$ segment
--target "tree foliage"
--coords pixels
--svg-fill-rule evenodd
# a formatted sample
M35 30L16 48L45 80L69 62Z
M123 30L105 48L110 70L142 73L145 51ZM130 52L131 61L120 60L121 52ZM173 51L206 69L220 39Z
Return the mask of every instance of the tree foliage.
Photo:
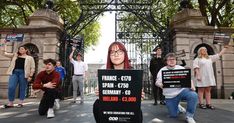
M10 27L17 28L23 25L27 25L28 23L28 17L36 10L40 9L45 8L45 6L46 0L1 0L0 9L0 28L5 28ZM53 10L58 13L65 22L64 28L71 26L79 17L81 13L79 2L72 0L54 0L54 5ZM85 41L83 46L88 47L92 45L95 45L100 35L99 30L100 30L99 23L96 21L92 21L79 35L83 35Z
M198 6L203 16L207 18L208 21L209 19L209 24L210 26L227 27L233 27L234 25L234 1L230 0L198 0Z
M118 37L124 41L126 40L131 43L132 41L137 42L141 44L143 52L148 51L143 49L145 48L143 47L148 47L144 49L147 49L150 45L143 46L145 45L140 42L144 39L148 39L147 35L146 37L141 35L145 35L145 31L148 35L151 31L154 34L150 37L155 38L155 40L151 40L148 42L154 42L154 45L160 44L163 40L162 44L168 43L167 42L167 28L174 15L182 9L184 8L180 6L184 6L181 1L185 2L187 1L185 0L148 0L148 2L152 1L152 6L148 6L151 10L150 12L142 11L140 10L136 12L135 13L130 11L124 12L124 16L120 19L118 31L123 33L130 32L137 32L137 34L128 36L127 38L122 35ZM196 9L201 11L202 16L203 16L207 19L208 25L208 26L229 27L233 27L234 25L234 1L228 0L186 0L191 3L187 4L186 3L186 7L193 9ZM142 3L142 0L134 0L135 3ZM141 39L138 42L137 38ZM132 40L128 40L129 38ZM169 45L164 45L167 46Z
M206 17L209 26L228 27L233 27L234 25L234 1L232 0L187 0L190 1L194 9L200 10L202 16ZM177 13L180 7L180 4L181 0L156 0L154 3L153 7L154 9L153 11L157 10L157 13L154 14L157 19L158 19L158 14L162 16L159 20L162 20L163 23L165 23L165 19L168 17L170 18Z
M234 1L230 0L188 0L193 8L201 11L202 16L206 17L209 26L228 27L233 27L234 25ZM159 24L164 27L166 27L174 15L180 10L181 10L180 5L181 0L152 0L152 5L151 9L154 20ZM130 22L132 22L133 19L134 21L136 17L132 17L131 14L125 14L128 16L123 18L128 22L122 23L121 28L123 29L126 25L124 24L131 25ZM135 0L136 2L140 2L140 0ZM156 25L151 25L154 26Z

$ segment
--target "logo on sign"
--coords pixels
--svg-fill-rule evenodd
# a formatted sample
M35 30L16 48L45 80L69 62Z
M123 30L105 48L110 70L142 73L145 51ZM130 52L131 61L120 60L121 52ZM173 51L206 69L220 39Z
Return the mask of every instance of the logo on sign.
M109 117L109 121L118 121L118 117Z

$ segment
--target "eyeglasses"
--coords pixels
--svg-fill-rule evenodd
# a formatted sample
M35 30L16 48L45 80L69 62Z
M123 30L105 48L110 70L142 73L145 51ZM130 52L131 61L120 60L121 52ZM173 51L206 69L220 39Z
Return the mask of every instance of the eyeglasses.
M113 56L115 56L116 52L118 55L122 55L124 52L125 51L118 49L120 50L115 51L111 50L113 51L110 51L110 55Z
M177 59L167 59L167 61L175 61Z

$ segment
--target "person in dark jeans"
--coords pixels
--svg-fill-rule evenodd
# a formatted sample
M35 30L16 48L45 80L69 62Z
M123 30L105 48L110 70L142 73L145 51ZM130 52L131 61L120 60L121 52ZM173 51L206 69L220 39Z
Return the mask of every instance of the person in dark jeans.
M155 85L157 74L160 69L165 66L164 59L162 57L162 51L160 47L158 45L153 51L155 52L154 57L151 59L150 64L150 72L153 78L152 85L153 94L154 98L154 102L153 105L157 105L158 104L157 99L158 101L158 97L159 95L160 104L165 105L164 97L162 93L162 89L158 87Z
M52 59L46 59L45 61L44 59L45 69L45 70L40 72L36 77L36 78L33 84L33 89L42 89L44 92L44 94L40 102L38 111L39 113L39 115L43 115L47 114L47 118L51 118L55 117L53 108L55 100L58 94L58 87L60 80L60 74L57 72L55 70L56 61Z
M6 57L11 58L11 61L7 71L6 74L9 74L8 93L8 100L9 100L8 104L2 106L5 108L10 108L14 107L15 93L17 86L19 87L19 102L17 106L18 108L23 107L23 103L25 98L28 82L30 82L31 81L35 71L35 62L32 56L29 55L29 51L27 47L23 45L19 47L17 53L9 53L5 51L6 47L6 46L5 42L1 47L0 54Z

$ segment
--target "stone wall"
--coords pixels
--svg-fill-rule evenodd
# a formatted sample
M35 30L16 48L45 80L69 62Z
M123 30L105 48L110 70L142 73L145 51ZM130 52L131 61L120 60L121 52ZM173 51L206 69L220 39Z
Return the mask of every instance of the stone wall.
M217 29L213 27L207 25L205 18L201 15L200 11L192 9L184 9L181 11L177 13L173 19L171 23L171 27L174 35L173 36L173 50L176 51L183 49L185 50L186 54L185 58L187 65L185 66L192 68L192 66L193 60L196 54L195 53L196 49L198 49L201 45L205 45L211 49L215 54L219 53L222 50L223 46L218 44L214 44L213 42L214 38L214 33L216 32L220 32L228 34L232 34L234 33L234 29L232 28L222 27ZM219 61L215 62L214 67L217 86L213 88L212 92L212 96L215 98L228 98L233 91L234 91L234 78L234 63L233 65L234 59L234 48L230 47L226 53L221 57ZM192 74L193 76L193 72L192 70Z
M33 47L38 49L38 66L36 66L38 70L37 72L39 72L43 67L43 60L48 58L57 59L60 57L58 55L59 51L59 47L58 45L63 28L63 21L61 21L61 19L58 15L58 14L51 10L47 9L44 9L36 11L34 13L29 19L30 20L29 25L20 27L21 28L14 29L16 28L8 28L0 29L1 39L2 40L4 40L7 34L24 34L24 38L22 42L8 42L7 45L7 52L17 52L19 46L23 45L28 44L35 46L36 47ZM0 98L7 98L7 94L8 88L7 90L9 75L6 75L5 73L10 63L11 59L0 55Z

